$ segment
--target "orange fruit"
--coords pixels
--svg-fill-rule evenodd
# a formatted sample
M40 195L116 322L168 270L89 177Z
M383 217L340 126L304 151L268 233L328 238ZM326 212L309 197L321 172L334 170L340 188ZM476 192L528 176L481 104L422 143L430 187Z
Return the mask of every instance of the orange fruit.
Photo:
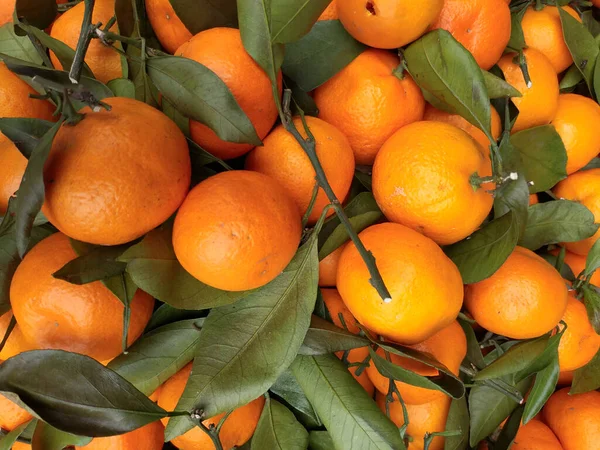
M278 117L278 113L269 78L261 68L244 49L239 30L231 28L212 28L199 33L183 44L176 50L175 54L194 60L204 65L218 76L228 87L238 104L248 117L254 126L258 136L261 140L268 134ZM230 159L243 155L253 148L252 144L226 142L222 140L207 126L198 122L190 120L190 133L193 140L205 149L221 159ZM279 89L281 93L281 73L279 73Z
M338 18L337 5L337 0L332 0L327 7L320 16L319 15L318 21L329 20L337 20Z
M539 420L532 420L525 425L521 425L510 448L513 450L564 450L557 438L549 427Z
M347 307L358 321L373 332L393 341L405 344L414 344L421 342L452 323L462 307L463 289L460 273L452 262L432 240L401 224L385 223L367 227L359 236L366 248L373 253L384 282L391 295L391 301L384 301L371 284L368 269L353 243L349 243L345 248L340 259L337 274L337 287Z
M34 346L29 343L24 337L18 324L16 324L9 336L4 346L0 352L0 361L3 361L25 351L34 350ZM10 311L0 316L0 343L5 335L13 315L11 311Z
M32 419L32 415L27 411L16 404L3 395L0 395L0 428L10 431L22 424L27 422Z
M527 65L531 83L529 88L524 79L520 66L513 61L516 53L510 53L503 56L498 63L504 75L506 81L518 90L523 96L511 98L513 102L519 110L519 114L512 131L516 132L524 129L547 124L554 118L558 107L559 88L557 75L551 63L543 54L531 48L523 50Z
M232 291L253 289L264 285L281 273L294 256L300 241L302 230L297 206L277 182L264 174L248 171L230 171L218 174L205 180L192 189L177 213L173 231L173 245L178 260L189 273L204 283L217 288Z
M465 335L459 323L455 321L423 342L409 346L414 349L431 355L457 376L459 373L460 365L467 353L467 344ZM408 404L421 404L430 402L445 396L444 392L418 387L398 381L394 381L404 402ZM438 370L417 361L390 353L391 362L408 370L424 376L435 376L439 374ZM373 362L365 369L369 377L378 391L383 394L387 394L389 387L389 379L380 374ZM385 352L379 347L376 353L385 359Z
M337 9L340 20L347 31L357 40L371 47L386 49L395 49L403 46L415 40L425 33L442 9L443 0L425 0L418 2L411 0L360 0L342 0L338 5Z
M175 123L159 111L141 102L126 98L113 97L105 100L113 109L93 113L87 106L81 111L88 114L77 126L63 126L57 134L44 170L46 189L44 212L52 224L71 238L99 245L117 245L137 239L168 219L182 203L189 188L191 173L191 166L186 139Z
M354 152L356 163L363 165L372 165L376 155L383 143L396 131L403 126L422 119L425 105L423 96L419 88L407 73L402 81L391 72L401 63L396 55L382 50L368 49L355 58L352 62L333 77L315 90L314 98L319 111L320 118L335 126L347 136ZM352 3L349 1L342 4Z
M364 367L358 366L351 366L347 368L351 374L368 394L372 397L375 391L375 388L372 382L368 376ZM367 347L362 347L353 349L348 352L347 359L348 363L363 363L369 356L369 351ZM342 360L344 352L336 352L336 356Z
M467 285L465 289L465 306L476 321L486 330L515 339L526 339L538 337L552 330L560 321L567 306L568 291L564 281L554 267L533 252L523 247L517 247L500 268L490 277L477 283Z
M245 169L256 171L269 176L278 182L295 201L302 216L306 212L310 203L316 181L316 174L308 156L293 136L281 125L275 128L265 139L262 146L257 147L248 154L245 164ZM355 166L353 153L347 138L334 126L320 119L307 116L306 123L315 139L316 153L330 185L338 199L344 199L349 191L354 175ZM316 224L324 208L330 203L323 189L319 189L318 194L308 221L309 224ZM295 118L294 123L302 136L307 137L300 118ZM329 209L328 215L334 214L334 209Z
M224 449L230 449L235 446L241 446L247 442L253 434L265 403L265 398L261 396L248 404L234 410L225 421L221 429L219 436ZM158 405L164 409L170 411L174 410L183 392L192 369L192 362L166 381L162 388L159 396ZM170 441L176 447L186 450L207 450L215 448L208 435L197 427ZM203 421L204 425L208 427L211 423L217 425L226 413L223 413ZM161 421L166 425L170 419L165 418Z
M432 25L433 29L441 28L450 32L473 56L481 68L488 70L500 59L510 38L511 32L511 16L509 7L505 0L444 0L440 14Z
M12 447L11 450L32 450L32 448L30 444L28 444L21 442L15 442Z
M594 391L582 394L569 395L569 388L563 388L552 395L542 410L544 421L551 429L558 438L564 450L596 449L600 440L600 392Z
M527 10L522 18L521 25L527 47L534 49L544 54L551 63L556 73L560 73L567 69L573 63L573 59L569 50L565 42L559 12L556 6L545 6L539 11L535 9L535 5L531 5ZM569 6L562 6L563 10L581 22L577 12Z
M558 109L552 123L565 145L568 159L566 169L568 174L572 174L587 164L600 153L600 137L597 132L600 127L600 106L592 99L576 94L560 94L558 104Z
M576 277L583 272L585 268L587 255L579 255L570 251L566 251L564 259L564 263L568 265L573 273ZM596 270L591 278L591 283L595 285L600 287L600 271ZM559 250L557 249L550 252L554 255L559 255Z
M319 262L319 286L326 287L336 286L337 270L340 258L346 244L344 244L324 258L324 259Z
M597 220L595 221L600 221L600 169L589 169L591 170L580 171L570 175L553 188L553 192L558 198L571 200L580 203L589 209ZM571 252L581 255L586 255L600 235L600 230L592 236L581 241L564 243L563 245Z
M587 364L596 354L600 348L600 336L596 333L589 320L586 308L583 303L576 298L574 292L570 290L567 306L562 319L567 325L567 327L560 341L558 351L560 371L573 371Z
M10 286L10 296L12 309L24 337L40 349L57 349L84 354L102 362L113 358L121 353L123 326L123 304L112 292L99 281L82 285L75 285L53 277L52 274L77 257L67 237L61 233L55 233L38 243L26 255L16 270ZM142 333L152 314L154 301L150 295L138 289L131 302L131 316L127 342L130 346Z
M0 61L0 117L4 118L11 117L20 117L37 118L47 120L54 120L53 116L54 106L49 102L30 98L29 94L36 94L35 90L8 69L4 63ZM9 198L15 193L19 186L28 161L10 140L0 133L0 216L5 214ZM14 6L14 1L11 13Z
M470 179L474 174L483 177L492 175L491 163L483 148L465 132L454 126L443 122L421 121L405 126L392 135L383 145L375 160L372 179L373 193L379 207L389 220L409 227L425 235L441 245L452 244L468 236L478 228L488 215L493 205L493 196L483 187L474 189Z
M99 438L95 438L88 444L81 447L75 446L75 450L162 450L164 443L164 426L160 421L156 421L133 431L121 435Z
M574 371L568 371L564 372L559 372L558 386L569 386L572 384L574 376Z
M538 195L536 194L530 194L529 199L529 206L532 206L539 203Z
M409 421L406 431L406 435L413 439L409 441L408 450L424 450L424 437L426 433L441 432L445 430L446 424L451 402L450 398L445 395L435 400L427 403L415 405L411 404L406 404L406 408L408 413ZM404 426L404 421L403 408L398 400L394 399L395 400L389 404L390 418L398 427ZM428 450L443 450L445 439L436 435L431 442ZM385 413L385 395L378 392L376 395L376 401L381 411Z
M96 78L104 83L114 79L123 77L123 63L121 55L114 49L105 45L98 39L93 39L86 54L85 61ZM69 10L56 19L52 26L50 36L66 44L75 50L80 34L86 4L82 2ZM115 14L115 0L96 0L93 12L92 23L101 22L105 25ZM54 53L50 52L52 64L61 71L64 67ZM109 31L118 33L118 27L116 23Z
M152 28L161 44L169 53L173 54L180 46L193 37L192 33L188 29L177 15L169 0L145 0L146 12Z
M430 104L426 104L423 120L430 121L445 122L459 128L467 133L474 139L489 153L490 142L483 132L478 128L469 122L461 116L457 114L453 114L437 109ZM492 135L496 141L499 139L502 129L500 117L494 107L491 107L491 129Z

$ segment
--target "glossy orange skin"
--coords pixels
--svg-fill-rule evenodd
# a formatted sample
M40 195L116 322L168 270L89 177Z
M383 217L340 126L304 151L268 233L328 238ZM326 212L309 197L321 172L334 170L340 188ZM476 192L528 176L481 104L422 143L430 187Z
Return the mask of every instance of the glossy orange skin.
M329 123L335 126L347 136L354 152L356 164L369 165L373 164L376 155L383 143L398 129L408 124L422 119L425 105L422 93L408 73L403 80L399 80L392 72L400 62L396 55L382 50L368 49L362 53L336 75L314 91L314 98L319 110L319 117Z
M511 19L510 10L505 0L444 0L442 10L432 25L432 29L440 28L449 31L474 57L480 67L486 70L490 69L501 57L509 41L511 32Z
M37 94L31 87L8 69L4 63L0 62L0 117L22 117L37 118L47 120L55 120L52 115L55 107L47 101L28 98L30 94ZM9 199L19 187L27 163L26 159L9 139L0 132L0 215L5 214Z
M551 122L555 115L558 107L559 88L557 75L551 63L543 54L531 48L523 50L527 63L532 87L527 87L520 66L513 62L516 53L510 53L503 56L498 63L504 75L506 81L514 87L521 93L523 97L515 97L511 99L519 110L519 114L512 131L516 132L524 129L547 124Z
M458 375L461 362L466 355L467 347L466 337L459 323L455 321L451 324L419 344L411 345L413 349L430 354L443 364L456 375ZM445 396L441 391L427 389L396 381L395 383L405 403L410 404L421 404L431 402ZM390 353L392 363L424 376L438 376L438 370L416 361ZM378 391L383 394L387 394L389 387L389 379L380 374L372 362L366 370L369 377ZM380 348L376 352L385 359L385 352Z
M192 33L187 29L185 25L177 15L169 0L145 0L146 10L147 16L156 35L161 44L169 53L173 54L180 46L193 37Z
M533 252L522 247L517 247L499 269L489 278L465 287L465 306L474 319L485 329L501 335L516 339L534 338L548 332L558 325L567 307L568 290L564 281L554 267Z
M544 422L550 427L559 440L564 450L576 450L597 448L600 437L600 392L594 391L582 394L569 395L569 388L563 388L552 395L542 410Z
M32 415L27 411L14 403L4 396L0 394L0 428L11 431L20 425L27 422L32 419Z
M11 283L10 296L12 309L24 337L40 349L57 349L84 354L100 361L112 359L122 352L123 314L123 305L114 294L99 281L83 285L76 285L55 278L51 275L77 256L67 237L61 233L56 233L41 241L28 252L17 269ZM131 316L128 337L129 346L141 335L152 314L154 301L150 295L138 289L131 302Z
M600 169L590 169L572 174L562 181L553 188L553 192L558 198L562 198L578 202L587 207L594 215L596 221L600 221ZM599 237L600 239L600 230L592 236L581 241L565 243L562 245L572 252L581 255L586 255Z
M75 446L75 450L162 450L164 443L164 426L159 420L145 426L124 434L115 436L99 438L94 438L88 445L81 447Z
M234 410L224 422L219 435L223 448L228 449L245 444L253 435L264 406L265 398L261 396L248 404ZM192 368L191 362L164 383L159 396L158 405L169 411L174 410L183 392ZM174 445L183 450L215 450L214 445L206 433L196 427L184 434L170 441ZM218 424L225 414L223 413L203 421L204 425L208 427L211 424ZM165 418L160 420L166 425L169 419Z
M173 231L173 245L178 260L188 272L201 281L213 287L230 291L239 291L257 288L269 282L282 272L296 252L301 236L301 218L295 203L275 180L263 174L249 171L231 171L218 174L205 180L192 189L177 213Z
M32 448L30 444L28 444L20 442L15 442L13 445L11 450L32 450Z
M566 169L568 174L572 174L587 164L600 153L600 136L597 132L600 128L600 106L592 99L576 94L560 94L557 113L551 122L560 136L565 146L568 158Z
M86 54L85 61L97 79L104 83L114 79L123 77L123 63L120 54L110 47L106 46L98 39L93 39ZM80 35L85 7L83 1L69 10L56 19L52 26L50 35L66 44L75 50ZM105 25L115 14L115 0L96 0L93 12L92 23L101 22ZM52 64L58 69L63 69L62 65L54 53L50 52ZM118 32L118 27L116 23L109 31Z
M529 199L529 206L532 206L539 203L539 199L537 194L530 194Z
M442 8L443 0L425 0L418 2L411 0L371 0L367 3L363 0L344 0L338 3L337 9L339 18L346 30L357 40L369 46L384 49L394 49L405 45L415 40L425 33L428 28L433 22Z
M466 132L474 139L489 153L490 141L481 130L469 122L458 114L453 114L437 109L430 104L426 104L423 120L432 121L444 122L455 126ZM502 129L500 116L493 106L491 108L491 130L493 138L497 141L499 139Z
M331 287L336 285L337 270L339 262L339 260L344 249L345 245L342 245L337 249L319 262L319 287Z
M332 0L331 2L319 17L317 21L328 20L336 20L339 18L337 10L337 0Z
M452 323L458 314L462 305L463 289L460 273L452 262L432 240L402 225L391 223L385 223L372 226L361 232L359 236L367 249L371 251L376 259L378 268L391 295L391 301L385 303L369 282L370 276L365 264L353 243L349 243L345 248L340 259L337 274L337 287L347 307L358 321L373 332L393 341L405 344L415 344L421 342Z
M493 198L486 185L474 191L470 181L473 174L483 177L491 175L491 163L484 149L464 131L447 123L431 121L419 121L401 128L384 143L375 160L372 181L374 197L382 211L389 220L409 227L425 235L441 245L452 244L472 234L489 214L493 204Z
M92 113L88 107L81 110L88 115L76 126L62 126L55 139L44 172L46 195L43 211L54 226L74 239L101 245L116 245L131 241L145 234L167 220L182 203L188 191L191 177L191 166L186 139L175 123L158 110L136 100L113 97L105 100L113 109Z
M239 30L231 28L212 28L199 33L183 44L176 50L175 54L194 60L204 65L218 76L227 86L241 108L246 114L254 126L259 139L265 138L273 126L278 116L277 110L269 78L261 68L244 49ZM190 120L190 133L193 140L212 154L222 159L230 159L243 155L254 147L250 144L242 144L223 141L207 126L198 122ZM281 94L281 72L278 76L279 89Z
M4 346L0 352L0 361L6 360L24 351L34 350L35 348L32 344L25 339L18 324L16 324L9 336ZM13 315L11 311L4 313L0 318L0 341L4 338Z
M575 291L570 291L566 309L562 319L568 326L561 338L558 351L560 371L573 371L587 364L596 354L600 348L600 336L596 333L589 320L586 308L582 302L575 297Z
M433 401L419 405L406 404L409 420L405 435L412 437L407 448L409 450L423 450L424 446L424 437L426 433L440 432L445 430L446 423L451 403L451 399L445 395ZM389 405L390 415L390 419L399 427L404 426L404 418L402 406L398 400L396 399ZM444 447L445 438L437 436L432 441L428 450L442 450ZM376 402L381 411L385 413L385 395L378 392L376 395Z
M564 450L557 438L549 427L539 420L531 420L531 421L520 427L511 447L511 450Z
M537 50L545 55L551 63L556 73L560 73L567 69L573 63L573 59L565 42L560 18L558 8L554 6L545 6L537 12L533 4L527 10L521 21L521 25L526 44L530 48ZM563 6L562 9L580 22L582 22L575 10L569 6Z
M245 163L245 169L259 172L269 176L278 182L295 201L301 215L305 214L310 204L316 181L316 174L308 156L293 136L281 125L275 128L264 140L262 146L258 146L248 154ZM345 198L350 188L354 175L355 164L352 149L345 135L334 126L318 118L307 116L305 120L315 140L316 153L330 185L338 199ZM330 202L323 189L319 189L315 203L307 224L315 224L321 215L323 210ZM307 136L300 118L295 118L294 124L305 139ZM328 216L334 213L334 209L329 209Z

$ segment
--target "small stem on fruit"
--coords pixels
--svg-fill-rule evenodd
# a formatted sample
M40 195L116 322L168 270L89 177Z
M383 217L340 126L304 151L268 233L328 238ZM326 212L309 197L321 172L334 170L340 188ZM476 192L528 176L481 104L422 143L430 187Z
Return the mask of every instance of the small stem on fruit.
M536 0L535 9L537 11L538 11L542 10L544 6L542 2L542 0Z
M202 419L204 415L204 412L200 410L197 410L192 412L190 416L193 422L205 433L206 433L213 443L215 450L224 450L221 442L219 436L220 427L222 426L221 421L216 427L214 424L210 424L208 427L202 423ZM230 413L229 413L222 419L223 423Z
M523 50L520 50L516 57L514 58L513 62L514 62L519 65L520 68L522 72L524 80L528 89L532 87L532 82L529 74L527 62L524 54Z
M423 450L429 450L431 444L433 440L436 436L442 437L446 437L461 436L463 432L459 430L454 430L450 431L436 432L431 433L427 431L424 436L424 445Z
M303 217L302 222L302 227L305 228L309 218L314 208L317 197L319 190L319 183L317 179L315 177L315 182L312 193L311 199L307 209Z
M500 379L485 379L487 380L476 381L474 385L484 385L498 391L507 396L511 398L516 402L520 404L524 403L524 398L518 389L514 387ZM463 365L462 364L459 370L472 378L477 375L477 370Z
M3 349L14 328L16 325L16 320L14 316L12 316L8 326L0 344L0 352Z
M92 16L95 0L84 0L85 4L85 10L80 35L72 64L70 69L69 76L70 80L74 83L78 83L81 76L82 71L86 54L92 39L93 33L96 27L95 25L92 25Z

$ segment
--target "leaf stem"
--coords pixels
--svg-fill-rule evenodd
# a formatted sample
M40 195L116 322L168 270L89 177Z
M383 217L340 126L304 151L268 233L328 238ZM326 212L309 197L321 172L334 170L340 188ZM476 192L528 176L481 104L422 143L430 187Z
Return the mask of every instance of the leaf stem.
M202 421L203 411L194 411L190 416L192 420L204 433L206 433L213 443L215 450L225 450L220 440L219 436L219 432L222 425L231 412L227 413L221 420L217 426L211 424L207 427Z
M85 4L85 9L79 38L74 57L69 74L70 80L74 83L78 83L82 73L85 57L93 36L93 33L96 27L92 23L92 16L95 0L84 0Z
M309 218L314 208L318 194L319 190L319 183L317 179L315 179L315 183L313 189L311 199L309 203L309 205L303 217L302 222L302 228L305 228L307 224Z
M3 349L11 334L13 330L16 325L16 320L14 316L14 314L11 318L11 319L4 335L1 342L0 343L0 352Z

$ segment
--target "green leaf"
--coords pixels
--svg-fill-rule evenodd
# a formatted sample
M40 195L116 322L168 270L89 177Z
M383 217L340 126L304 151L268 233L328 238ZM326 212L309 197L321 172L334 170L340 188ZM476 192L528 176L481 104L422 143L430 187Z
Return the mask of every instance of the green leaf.
M253 436L251 446L251 450L306 450L308 446L308 433L305 428L301 425L290 411L280 403L275 400L268 398L265 405Z
M418 85L449 106L460 115L491 137L491 107L484 77L472 54L463 46L446 30L438 29L430 32L409 46L404 53L409 72ZM466 72L469 76L465 77Z
M521 93L515 88L503 79L487 71L482 71L483 76L485 84L488 94L490 98L499 98L522 97Z
M190 133L190 120L184 115L170 102L165 98L162 99L161 108L162 112L174 122L177 123L176 124L184 134L188 140L188 147L192 148L191 147L190 142L194 142L189 139Z
M155 310L145 330L146 332L151 331L162 326L183 320L192 319L196 319L199 327L203 326L204 316L208 312L192 310L183 310L174 308L167 304L163 304Z
M270 283L233 305L212 309L205 322L196 351L192 373L178 404L178 409L189 410L195 408L202 409L208 418L245 404L263 394L277 379L291 363L299 350L308 329L317 294L318 277L317 236L316 231L301 248L283 273ZM167 441L185 432L194 426L188 418L171 418L166 430Z
M237 12L235 0L221 0L217 2L209 0L169 0L177 15L191 33L193 35L210 28L219 27L237 27Z
M136 95L135 96L136 99L154 107L158 107L158 101L159 93L157 88L148 75L146 70L145 63L137 62L141 60L141 50L131 45L127 47L126 53L130 60L130 77L134 83Z
M575 242L593 236L600 226L595 223L594 215L582 204L566 200L557 200L530 206L529 215L525 232L519 242L519 245L535 251L545 245L565 242Z
M345 351L370 345L370 341L363 337L350 333L315 315L311 317L311 323L299 352L302 355L320 355L327 354L339 351Z
M594 17L592 9L582 12L581 16L582 22L594 37L600 34L600 23Z
M20 19L25 19L27 23L40 29L44 29L51 25L56 18L57 14L57 5L56 0L16 0L15 5L15 10L16 16Z
M311 431L309 435L309 448L312 450L331 450L335 447L331 437L327 431Z
M471 324L460 318L457 318L458 322L462 328L465 334L467 341L467 353L466 358L470 363L474 364L476 368L481 369L485 367L485 363L481 349L473 328Z
M461 274L464 283L469 284L477 282L487 278L494 274L500 267L512 252L516 246L519 235L518 225L511 210L503 216L484 225L467 239L443 248L445 252L457 266Z
M200 63L187 58L171 56L153 57L147 61L148 75L162 94L186 116L208 126L223 140L236 143L249 143L253 145L261 144L252 123L241 108L225 83L216 74Z
M494 212L496 217L500 217L510 211L514 212L512 216L516 219L520 237L525 232L528 221L529 195L529 191L527 183L523 174L519 174L517 180L510 180L504 183L496 189L494 199ZM502 147L510 146L510 141L507 139L502 141L500 148L502 153Z
M598 45L593 36L583 24L559 7L559 13L563 31L564 39L576 65L581 72L589 87L592 91L594 70L599 51Z
M0 132L13 142L18 149L28 158L38 144L42 136L49 131L53 124L51 122L40 119L30 118L0 118Z
M54 278L60 279L76 285L81 285L108 278L124 273L127 263L115 260L126 251L129 246L129 244L115 246L98 246L84 255L80 256L69 262L59 270L52 274Z
M511 142L520 152L523 164L522 168L529 182L534 182L530 187L530 193L542 192L550 189L559 181L567 177L566 169L567 155L562 140L552 125L546 125L528 129L515 133L511 138Z
M494 450L509 450L515 438L521 423L521 419L524 409L523 405L519 405L510 415L508 419L504 425L503 425L495 445L494 446Z
M201 147L191 139L187 138L188 146L190 150L190 155L192 162L193 168L202 166L213 163L216 163L223 167L226 170L232 170L232 168L226 163L224 161L213 155Z
M453 399L451 404L446 423L445 431L459 431L462 433L457 436L450 436L445 438L444 450L464 450L467 448L469 436L469 413L466 398L465 396L460 399Z
M309 33L298 41L287 45L285 58L283 62L283 72L297 83L304 91L309 92L326 82L354 60L358 55L368 48L357 41L346 31L338 20L318 21Z
M289 406L293 408L303 421L310 423L311 428L319 428L322 424L316 412L299 385L291 370L287 369L282 374L271 387L270 391L285 401Z
M138 287L161 301L179 309L190 310L200 310L229 304L247 296L249 292L229 292L216 289L202 283L189 274L177 261L172 245L172 223L167 223L147 234L139 244L133 246L120 257L119 261L127 262L127 272Z
M589 363L575 371L571 389L570 392L571 395L589 392L600 388L600 350Z
M0 60L5 55L36 64L42 64L42 59L31 42L28 37L22 37L15 34L13 23L8 23L0 26Z
M192 360L200 337L201 320L192 319L176 322L160 327L144 335L128 348L127 353L121 354L110 362L107 367L113 370L131 383L142 392L147 395L151 394L168 379Z
M592 285L583 285L581 289L583 292L584 302L590 322L595 329L596 333L600 334L600 293L597 288Z
M547 366L536 374L535 381L527 399L522 419L524 424L526 424L536 416L540 411L549 398L554 392L558 382L560 370L558 360L558 353L556 352L554 360Z
M26 430L33 432L37 424L37 419L33 419L28 422L26 422L16 427L11 431L6 434L0 438L0 450L11 450L12 446L23 433L24 435Z
M12 392L45 421L60 430L79 435L96 437L122 434L136 429L166 416L166 412L124 379L95 360L83 355L56 350L37 350L21 353L7 360L0 365L0 391Z
M570 92L583 80L583 76L578 68L573 64L566 72L560 81L559 87L561 92L562 93L566 92Z
M295 81L284 75L284 86L292 91L292 111L294 115L298 115L302 112L306 115L317 117L319 112L313 97L301 88Z
M361 450L406 449L398 431L395 425L382 413L374 402L348 371L344 364L332 354L323 356L298 356L291 367L292 371L307 397L316 410L319 416L328 430L336 449Z
M271 0L271 38L272 42L285 44L297 41L311 31L311 29L321 14L332 0Z
M586 258L586 265L584 273L584 276L589 276L595 272L600 266L600 242L596 241L590 250Z
M124 97L134 99L136 98L136 93L135 84L131 80L124 78L118 78L109 81L107 85L116 97Z
M529 1L520 8L511 12L511 35L507 47L517 52L521 50L526 47L525 39L521 23L524 16L529 6Z
M37 425L34 432L32 442L33 447L45 450L62 450L66 447L73 446L83 447L91 442L92 438L90 437L79 436L59 430L48 424L42 421L38 421Z
M564 327L563 329L551 336L545 349L536 357L532 359L530 364L521 369L518 373L515 374L515 381L519 382L542 370L552 363L557 357L560 341L567 327Z

